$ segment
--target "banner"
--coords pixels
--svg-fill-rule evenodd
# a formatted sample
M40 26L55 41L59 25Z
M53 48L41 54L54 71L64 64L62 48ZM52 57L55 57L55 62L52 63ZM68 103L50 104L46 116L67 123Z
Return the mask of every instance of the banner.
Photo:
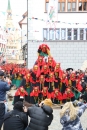
M49 20L52 21L57 21L58 8L58 0L50 0L49 3L48 12Z
M50 26L50 27L54 26L55 29L56 24L55 26L57 19L58 21L58 16L57 18L58 12L58 0L49 0L48 14L48 18ZM54 23L52 22L55 21Z

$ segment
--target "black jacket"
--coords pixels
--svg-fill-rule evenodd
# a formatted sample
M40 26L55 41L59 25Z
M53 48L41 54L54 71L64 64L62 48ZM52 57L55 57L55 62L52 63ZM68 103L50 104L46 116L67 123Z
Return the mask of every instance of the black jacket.
M13 111L7 113L4 118L4 126L3 130L23 130L27 127L28 123L28 118L27 114L26 114L23 112L21 112L17 110L13 110Z
M53 119L53 113L52 115L53 111L52 108L51 108L48 106L42 105L44 106L40 107L37 105L35 106L33 106L28 109L28 114L30 118L30 122L28 128L28 130L48 130L48 127L51 123Z
M87 76L85 74L84 79L84 80L87 84Z

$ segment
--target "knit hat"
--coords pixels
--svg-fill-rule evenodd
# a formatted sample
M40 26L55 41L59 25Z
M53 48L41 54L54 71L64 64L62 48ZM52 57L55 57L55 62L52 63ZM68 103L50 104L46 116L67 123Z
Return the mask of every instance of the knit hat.
M14 104L14 109L16 109L20 111L21 113L23 110L23 102L21 101L19 101Z
M4 76L4 73L1 69L0 72L0 76Z
M50 107L52 107L52 103L51 99L45 99L43 102L44 104Z

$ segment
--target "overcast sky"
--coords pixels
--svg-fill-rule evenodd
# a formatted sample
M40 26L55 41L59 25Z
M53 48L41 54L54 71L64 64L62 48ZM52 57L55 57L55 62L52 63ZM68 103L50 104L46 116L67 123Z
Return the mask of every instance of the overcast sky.
M22 18L22 14L26 12L27 8L27 0L10 0L13 17L13 19L15 22L19 22ZM7 13L6 12L7 10L8 0L0 0L0 24L3 24L4 19L5 20ZM4 12L6 14L4 15L3 15ZM16 16L17 15L19 16ZM3 13L2 13L2 12L3 12Z

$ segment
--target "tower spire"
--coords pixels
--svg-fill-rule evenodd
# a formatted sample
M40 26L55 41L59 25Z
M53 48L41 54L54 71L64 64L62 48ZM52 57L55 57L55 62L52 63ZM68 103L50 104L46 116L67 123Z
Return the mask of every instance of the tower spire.
M10 0L8 0L7 10L7 14L6 27L8 28L12 28L13 27L12 16L12 12L11 7Z
M7 10L11 10L11 7L10 0L8 0L8 5Z

